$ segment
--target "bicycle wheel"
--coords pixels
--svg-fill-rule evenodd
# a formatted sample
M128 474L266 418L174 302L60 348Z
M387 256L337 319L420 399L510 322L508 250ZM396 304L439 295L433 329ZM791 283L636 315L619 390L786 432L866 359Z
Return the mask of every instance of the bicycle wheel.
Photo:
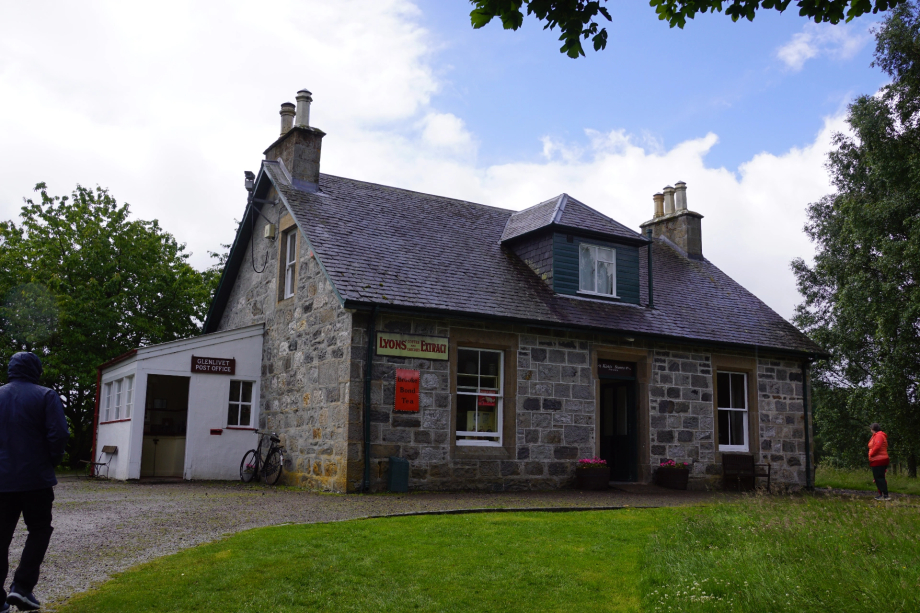
M262 467L261 474L265 483L269 485L274 485L279 479L282 471L283 457L281 450L276 448L271 450Z
M244 456L240 466L240 477L242 482L248 483L258 476L258 464L256 450L248 450Z

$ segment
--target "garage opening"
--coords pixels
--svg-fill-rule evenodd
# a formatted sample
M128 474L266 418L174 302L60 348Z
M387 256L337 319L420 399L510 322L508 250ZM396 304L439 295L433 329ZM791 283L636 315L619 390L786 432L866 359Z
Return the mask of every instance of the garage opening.
M150 374L147 379L144 419L144 429L141 462L141 477L183 477L186 446L186 434L190 377L158 375Z

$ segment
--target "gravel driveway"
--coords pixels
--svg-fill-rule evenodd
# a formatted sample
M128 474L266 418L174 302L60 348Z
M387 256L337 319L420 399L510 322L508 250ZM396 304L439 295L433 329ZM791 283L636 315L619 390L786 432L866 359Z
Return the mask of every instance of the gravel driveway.
M677 492L650 486L632 485L606 492L559 491L500 493L431 493L352 495L317 494L300 490L271 488L256 484L225 482L128 483L67 477L55 488L54 533L35 594L50 608L77 592L83 591L134 565L243 530L277 524L325 522L393 514L491 508L516 509L551 508L652 507L691 504L712 500L716 495L704 492ZM11 574L18 561L26 532L20 521L10 552Z

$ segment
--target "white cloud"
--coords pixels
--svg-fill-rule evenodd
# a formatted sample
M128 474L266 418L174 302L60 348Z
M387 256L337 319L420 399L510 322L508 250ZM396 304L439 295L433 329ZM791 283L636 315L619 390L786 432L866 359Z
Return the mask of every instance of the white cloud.
M462 119L450 113L429 112L422 120L422 140L432 146L439 149L454 151L460 153L470 152L474 147L472 135L468 132Z
M806 61L821 56L827 56L835 59L844 60L853 58L871 38L867 30L846 24L815 24L809 23L804 26L803 31L795 34L789 42L777 49L776 55L788 68L794 71L798 71L802 69Z
M486 166L476 164L477 140L460 116L437 109L431 98L442 85L431 65L436 44L421 25L418 9L406 0L294 1L257 7L246 2L211 4L159 3L154 10L130 3L52 5L56 19L45 18L50 6L39 2L8 5L0 31L0 119L0 220L17 217L21 199L37 181L47 181L53 193L63 194L78 183L107 186L141 218L156 218L194 253L193 264L207 266L206 252L230 241L246 203L241 171L257 168L264 150L278 134L278 107L304 85L314 92L311 122L328 133L323 144L323 170L330 173L516 209L524 208L564 191L635 229L652 214L651 194L680 179L688 182L690 207L703 214L703 245L706 256L786 317L798 300L788 262L812 251L802 232L805 206L830 190L823 164L832 131L842 129L841 117L829 119L810 145L778 155L761 153L735 172L707 166L704 157L719 141L713 133L666 148L648 134L588 130L578 143L535 133L530 160Z

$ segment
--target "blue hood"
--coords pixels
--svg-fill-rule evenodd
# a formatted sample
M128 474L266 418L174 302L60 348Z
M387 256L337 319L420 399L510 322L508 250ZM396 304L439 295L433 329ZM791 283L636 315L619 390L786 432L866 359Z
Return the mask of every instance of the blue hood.
M37 384L43 371L40 359L34 353L28 352L20 352L13 355L9 361L8 370L8 374L9 380L25 380Z

